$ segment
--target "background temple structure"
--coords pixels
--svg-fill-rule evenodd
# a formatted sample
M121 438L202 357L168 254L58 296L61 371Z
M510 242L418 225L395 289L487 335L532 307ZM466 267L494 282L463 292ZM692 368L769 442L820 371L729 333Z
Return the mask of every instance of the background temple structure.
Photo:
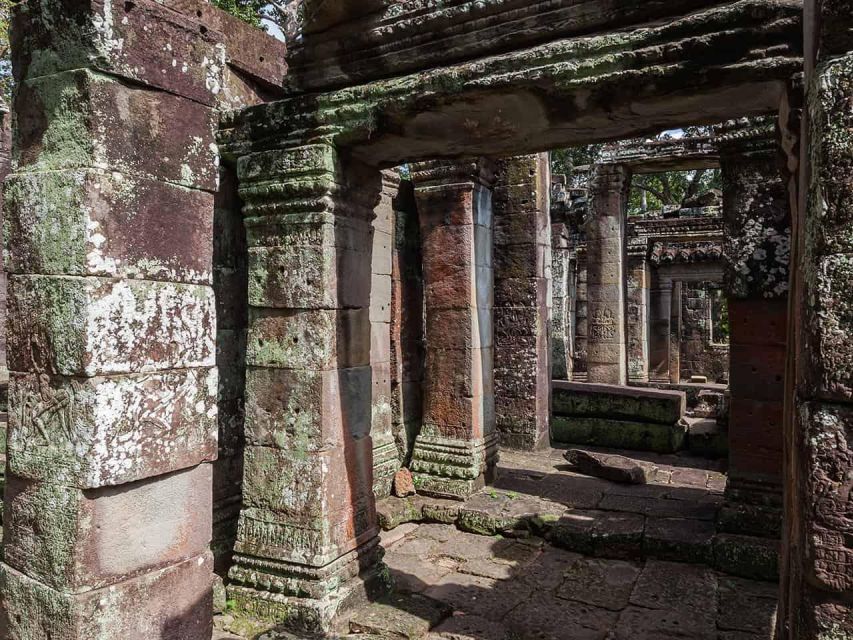
M850 232L853 191L853 6L841 0L772 0L635 2L303 0L299 33L283 43L200 0L33 0L15 6L11 35L15 93L0 141L5 245L1 301L9 322L0 350L9 377L0 574L0 638L12 640L209 640L325 637L488 638L698 638L712 640L838 640L853 638L853 236ZM631 189L644 174L719 169L722 186L660 211L629 215ZM597 162L553 176L548 151L606 142ZM703 135L657 136L693 125L705 127Z

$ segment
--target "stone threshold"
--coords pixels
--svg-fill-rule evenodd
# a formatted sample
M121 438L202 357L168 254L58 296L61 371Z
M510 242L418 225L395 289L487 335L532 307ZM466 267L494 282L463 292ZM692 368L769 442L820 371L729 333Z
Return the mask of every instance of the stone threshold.
M705 565L723 573L739 577L772 582L778 580L779 540L719 532L716 523L719 506L714 503L612 495L603 498L596 509L569 508L551 500L499 489L486 488L464 502L460 502L416 496L408 498L387 498L376 503L384 540L393 539L396 528L408 523L436 523L451 524L461 531L486 536L501 536L509 538L541 538L560 548L590 556L608 559L635 560L653 559Z

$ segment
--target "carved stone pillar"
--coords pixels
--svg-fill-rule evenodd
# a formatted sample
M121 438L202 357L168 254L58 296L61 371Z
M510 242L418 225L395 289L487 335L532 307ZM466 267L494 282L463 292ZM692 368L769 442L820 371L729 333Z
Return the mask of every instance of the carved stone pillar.
M320 142L310 145L253 153L239 157L238 167L249 251L249 327L247 353L246 420L243 497L229 596L238 611L260 619L310 631L330 631L337 614L382 589L373 485L371 338L370 322L372 219L381 191L380 171L340 158L332 144Z
M628 370L628 379L633 382L649 382L649 346L648 329L649 325L648 310L649 286L650 276L646 255L646 241L639 246L630 248L627 263L626 323Z
M394 200L400 187L400 177L398 171L383 171L380 203L376 208L373 224L372 278L370 308L371 342L371 361L373 385L372 400L372 427L374 478L374 493L377 499L389 496L394 475L401 465L392 425L392 362L391 339L392 305L392 258L395 222Z
M719 129L724 193L724 280L727 293L731 333L730 362L729 473L726 504L721 515L721 527L732 532L778 537L780 533L782 477L782 419L784 396L787 308L791 223L787 186L780 173L774 119L733 122Z
M575 282L576 274L568 243L568 231L564 222L553 222L551 226L552 268L552 292L551 343L552 379L571 381L573 370L574 340L574 326Z
M127 4L113 25L111 3L79 2L62 5L45 2L20 3L14 19L16 170L5 185L9 312L10 417L4 511L4 561L0 568L0 638L92 640L173 638L208 640L212 633L211 464L217 453L216 315L212 285L213 225L217 154L213 133L218 116L212 84L221 85L223 58L218 35L152 1ZM172 67L175 58L184 62L191 73ZM110 39L94 26L110 23Z
M587 323L588 381L592 383L627 384L627 361L625 319L626 270L625 266L627 202L631 179L629 169L619 165L599 165L595 170L590 185L589 219L587 223L587 294L588 306Z
M463 499L491 480L497 455L498 438L495 428L493 377L493 279L492 172L477 163L430 162L414 165L413 172L421 230L426 320L426 350L423 427L415 443L411 467L418 490L426 494Z
M551 261L549 183L550 170L548 153L514 158L498 161L498 177L494 191L495 265L494 269L495 289L494 321L495 325L495 404L496 426L501 438L501 447L530 451L548 445L551 386L549 323L552 296L551 287Z
M653 382L670 383L670 322L672 302L672 281L670 277L665 277L659 270L655 270L652 275L652 286L650 290L649 309L649 379Z

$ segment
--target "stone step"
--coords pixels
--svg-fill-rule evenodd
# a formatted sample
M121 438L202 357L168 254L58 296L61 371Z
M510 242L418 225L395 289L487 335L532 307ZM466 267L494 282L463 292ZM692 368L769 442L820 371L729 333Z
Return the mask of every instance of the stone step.
M640 451L648 451L660 453L672 453L684 447L687 431L686 424L681 422L665 424L598 417L555 415L551 419L551 437L553 442L558 443Z
M728 457L728 432L720 426L716 419L708 418L694 418L688 417L684 419L687 424L687 431L686 448L693 455L714 459Z
M601 418L667 425L676 424L686 413L686 395L682 392L646 388L558 381L553 381L552 413L556 416L565 416L595 418Z

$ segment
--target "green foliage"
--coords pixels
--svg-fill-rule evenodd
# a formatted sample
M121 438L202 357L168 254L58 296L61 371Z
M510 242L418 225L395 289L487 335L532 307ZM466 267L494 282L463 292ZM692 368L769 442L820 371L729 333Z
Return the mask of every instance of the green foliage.
M9 32L12 10L19 3L15 0L0 0L0 97L9 104L11 99L12 83L11 70L10 49Z
M219 8L235 16L256 27L260 27L262 14L265 8L268 4L266 0L213 0L213 4Z

